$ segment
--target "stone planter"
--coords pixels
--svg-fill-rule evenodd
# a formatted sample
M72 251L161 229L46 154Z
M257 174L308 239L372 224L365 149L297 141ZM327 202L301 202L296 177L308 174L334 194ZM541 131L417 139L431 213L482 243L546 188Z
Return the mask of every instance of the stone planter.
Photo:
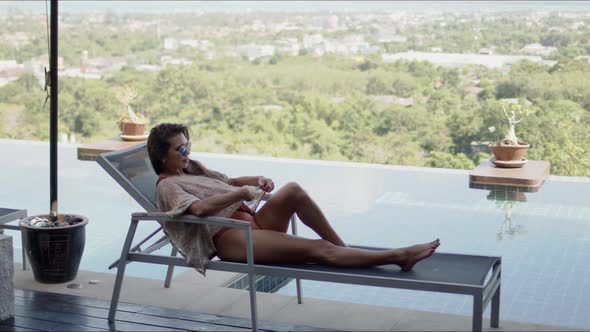
M496 166L501 167L513 168L522 167L526 162L525 155L527 151L530 147L530 144L519 142L519 145L502 145L490 144L489 146L491 151L495 158L492 160Z
M148 124L142 123L125 122L121 121L123 122L119 122L119 127L121 131L122 135L131 136L139 136L144 135L145 130Z
M38 282L51 284L68 282L76 278L85 245L85 227L89 220L85 216L77 215L70 215L81 218L82 222L72 225L61 227L38 228L27 225L24 221L39 217L48 218L48 215L41 215L37 216L31 216L19 222L24 241L23 245L27 254L35 278ZM64 215L58 215L58 220L63 220Z

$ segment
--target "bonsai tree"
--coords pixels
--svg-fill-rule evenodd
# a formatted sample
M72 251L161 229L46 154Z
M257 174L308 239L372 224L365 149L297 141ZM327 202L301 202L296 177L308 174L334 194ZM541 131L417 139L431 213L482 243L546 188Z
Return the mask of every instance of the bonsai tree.
M530 115L535 112L529 108L527 108L520 104L512 103L502 103L501 106L506 119L508 123L508 129L505 137L497 142L496 141L496 145L520 145L518 138L516 136L516 130L515 132L516 125ZM497 129L494 127L489 127L490 132L493 132Z
M116 97L126 108L122 115L121 120L120 118L119 123L147 124L147 120L143 114L135 112L132 107L133 102L139 99L139 95L137 91L132 88L126 86L119 89L115 92Z

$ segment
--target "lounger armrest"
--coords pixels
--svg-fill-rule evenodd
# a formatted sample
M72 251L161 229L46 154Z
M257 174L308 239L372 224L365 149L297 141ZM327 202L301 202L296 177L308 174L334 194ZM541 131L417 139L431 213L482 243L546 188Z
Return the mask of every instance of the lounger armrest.
M241 229L246 229L251 228L251 224L247 222L235 219L214 216L204 217L198 217L190 215L185 215L173 218L164 213L158 212L140 212L132 214L132 220L142 221L143 220L149 220L161 222L176 222L198 224L208 224Z

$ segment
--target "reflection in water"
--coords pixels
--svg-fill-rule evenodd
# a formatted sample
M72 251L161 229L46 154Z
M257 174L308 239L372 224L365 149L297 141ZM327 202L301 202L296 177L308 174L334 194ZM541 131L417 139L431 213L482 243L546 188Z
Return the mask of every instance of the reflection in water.
M498 188L493 188L487 196L487 199L495 202L498 207L504 210L505 217L503 222L501 223L496 235L498 240L502 240L505 234L511 237L517 234L525 235L527 231L524 225L513 223L512 218L512 210L521 202L526 202L526 197L525 193L516 191Z
M539 191L540 186L534 187L525 187L508 185L486 184L475 183L469 182L469 188L476 189L490 190L490 191L486 198L490 201L493 201L498 207L504 211L504 219L497 232L497 240L500 241L507 235L511 238L517 234L524 235L528 232L525 226L520 224L515 223L512 219L512 212L517 206L527 201L526 193L534 193Z

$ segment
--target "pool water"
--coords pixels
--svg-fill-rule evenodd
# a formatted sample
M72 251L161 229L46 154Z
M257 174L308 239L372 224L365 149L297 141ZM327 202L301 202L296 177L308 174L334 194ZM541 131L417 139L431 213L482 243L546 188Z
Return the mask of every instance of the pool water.
M389 247L400 247L441 238L440 252L503 256L501 319L586 329L590 329L590 296L590 253L590 179L551 176L537 192L518 191L514 188L469 188L468 171L348 163L262 158L194 153L190 156L230 176L249 175L264 175L273 179L278 186L291 181L299 182L321 206L339 234L349 244ZM129 223L130 213L143 210L94 162L76 161L76 146L60 146L59 212L84 214L89 218L86 247L80 269L106 273L108 265L118 257ZM0 194L0 203L3 207L28 209L29 215L47 213L49 206L49 188L48 143L0 140L0 154L6 159L0 176L4 189ZM466 315L471 315L472 304L469 296L303 281L303 296L307 297ZM143 264L129 264L127 271L129 275L164 279L165 267ZM295 284L291 282L279 290L279 294L295 295ZM302 224L298 229L301 236L318 238ZM20 260L20 238L15 236L15 260ZM139 228L139 235L147 235L154 227Z

